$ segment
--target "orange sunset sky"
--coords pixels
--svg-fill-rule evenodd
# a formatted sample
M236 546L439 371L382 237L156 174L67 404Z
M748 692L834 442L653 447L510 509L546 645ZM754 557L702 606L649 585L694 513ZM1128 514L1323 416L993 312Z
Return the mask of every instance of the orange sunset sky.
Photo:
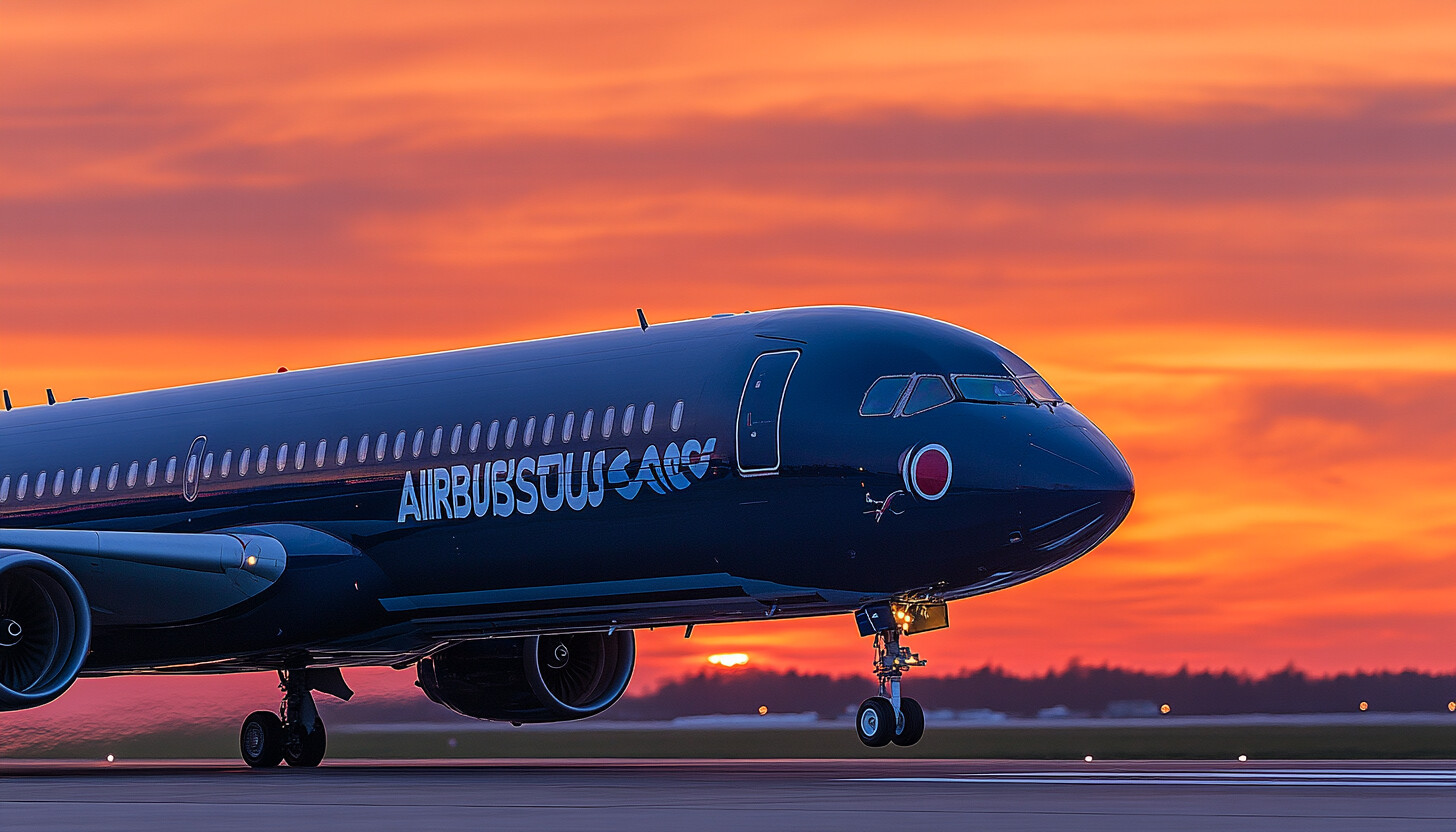
M952 629L911 639L939 674L992 662L1025 673L1079 658L1161 670L1210 667L1261 672L1293 662L1310 671L1456 667L1456 5L1446 2L1136 2L778 3L375 3L351 2L6 3L0 17L0 382L21 403L108 393L632 324L638 305L655 321L804 304L867 304L931 315L983 333L1017 350L1121 447L1137 475L1138 501L1123 528L1089 557L1032 584L952 605ZM637 691L703 666L708 653L744 651L758 667L866 673L871 650L845 618L640 634ZM271 678L187 682L231 715L274 704ZM157 681L84 681L51 709L138 697ZM413 674L350 673L362 688L407 691Z

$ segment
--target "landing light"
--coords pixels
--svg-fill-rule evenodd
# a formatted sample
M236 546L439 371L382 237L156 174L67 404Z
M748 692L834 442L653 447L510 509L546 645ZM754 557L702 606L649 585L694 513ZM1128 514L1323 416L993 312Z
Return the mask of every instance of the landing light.
M750 657L744 653L729 653L727 654L715 654L708 657L710 663L724 667L733 667L746 664Z
M257 563L257 556L249 556L246 561L248 566L255 566Z
M108 754L105 760L109 763L114 763L115 759L114 755Z
M1247 762L1248 758L1247 759L1247 755L1243 755L1241 754L1238 758L1239 763L1240 762Z
M1084 761L1088 763L1094 762L1093 761L1093 757L1090 755L1088 755L1084 757Z

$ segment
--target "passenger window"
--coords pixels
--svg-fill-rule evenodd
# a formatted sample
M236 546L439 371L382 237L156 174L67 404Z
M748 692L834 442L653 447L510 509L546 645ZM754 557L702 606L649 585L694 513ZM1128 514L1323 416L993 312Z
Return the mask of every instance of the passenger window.
M305 464L306 456L306 442L300 441L297 445L294 457L294 464L295 470L302 470Z
M684 402L680 400L675 403L670 419L670 430L675 433L679 431L682 425L684 410Z
M413 458L419 458L423 452L425 433L425 429L419 428L416 433L413 440L411 452Z
M252 456L251 448L245 448L241 453L239 458L238 473L238 477L244 477L250 469L250 463Z
M315 455L315 464L316 468L322 468L325 463L327 455L327 449L328 441L322 438L317 445Z
M575 416L574 412L568 412L564 417L562 423L562 428L561 441L568 444L571 440L575 421Z
M119 477L119 463L111 466L107 479L107 490L112 492L116 488ZM195 476L195 468L197 461L194 456L191 461L191 466L194 470L190 471L189 476Z
M582 426L580 434L582 441L588 441L591 437L594 415L594 409L588 409L583 416L582 421Z
M177 457L169 457L165 477L168 484L173 483L175 478L177 462ZM90 490L95 492L99 473L99 468L93 472Z
M523 441L523 446L527 447L531 446L534 437L536 424L536 419L533 415L526 420Z
M47 472L43 471L38 474L36 482L35 497L39 498L43 496L45 491L45 486L47 479Z
M604 412L602 423L602 430L601 435L603 439L607 439L611 437L615 419L615 407L609 406Z
M388 436L387 432L381 432L377 437L375 449L375 455L376 461L383 461L387 455L388 447Z
M357 446L356 457L357 462L362 464L367 461L369 450L370 436L367 434L361 436Z
M100 466L95 466L93 469L88 482L88 490L91 492L95 492L99 488L101 471ZM175 458L173 458L173 459L175 468Z
M392 455L394 460L398 460L402 459L404 453L407 436L407 431L399 431L395 439Z
M1027 397L1012 379L1006 378L963 376L956 376L953 381L962 398L973 402L984 403L996 403L1025 404Z
M220 466L220 478L224 478L230 477L233 453L231 449L227 449L221 457Z
M944 404L955 399L944 379L939 376L923 376L916 380L915 386L905 404L902 414L906 416L914 415Z
M286 469L290 450L290 445L287 443L280 443L275 466L277 471L281 473Z
M149 461L147 471L146 483L149 488L155 485L158 468L158 459L154 458ZM73 482L72 489L72 493L76 493L79 489L80 479L80 469L77 469ZM225 459L231 457L231 450L225 454Z
M78 467L73 474L70 491L74 495L79 494L84 476L84 469ZM152 479L155 480L155 460L153 460L153 466L151 470Z
M910 381L908 376L891 376L877 379L866 393L859 410L860 416L882 416L892 414Z
M25 498L29 481L27 473L20 475L17 485L16 497L18 501L26 499Z
M554 437L555 419L554 414L550 414L545 419L542 430L542 441L543 445L550 445Z
M430 452L432 456L437 457L441 450L443 439L443 428L437 426L432 435Z
M477 421L472 426L470 434L468 447L470 452L474 453L478 450L481 436L482 426L481 422Z
M451 436L450 451L451 455L458 454L461 446L463 431L463 425L457 424L454 428Z
M210 479L214 465L215 458L213 453L208 453L204 458L202 475L204 479ZM128 473L127 482L128 487L134 487L137 477L138 465L134 461Z
M499 420L493 420L490 425L487 440L487 449L492 451L496 448L499 432L500 424Z
M270 452L270 446L264 444L258 453L256 468L258 474L262 474L266 473L267 466Z
M336 465L341 466L345 465L348 459L349 437L343 436L339 441L336 453Z
M513 417L507 424L504 443L506 448L512 448L515 440L518 424L517 419Z
M11 483L11 477L7 475L2 479L0 479L0 502L4 502L8 500Z
M629 404L623 412L621 431L623 436L627 436L631 435L635 414L635 404Z
M650 402L644 407L642 425L642 433L645 435L650 433L653 424L655 409L655 403Z
M65 477L65 470L63 469L56 472L53 481L52 492L53 496L59 497L64 489Z

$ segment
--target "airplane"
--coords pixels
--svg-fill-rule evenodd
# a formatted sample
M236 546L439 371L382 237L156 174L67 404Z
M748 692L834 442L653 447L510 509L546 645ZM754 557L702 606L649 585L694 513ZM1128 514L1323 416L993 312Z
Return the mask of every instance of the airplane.
M312 693L350 698L342 667L414 667L427 697L465 716L520 724L582 719L605 711L625 692L635 664L635 629L852 613L861 637L872 637L879 692L863 701L854 724L868 746L913 745L924 734L924 709L900 690L903 672L926 663L900 639L949 624L946 603L1023 583L1079 559L1109 536L1131 509L1133 473L1115 446L1023 360L997 343L955 325L906 313L858 307L807 307L702 318L620 329L10 409L0 414L0 710L31 708L55 700L79 677L277 671L283 701L243 720L241 755L250 767L318 766L327 740Z

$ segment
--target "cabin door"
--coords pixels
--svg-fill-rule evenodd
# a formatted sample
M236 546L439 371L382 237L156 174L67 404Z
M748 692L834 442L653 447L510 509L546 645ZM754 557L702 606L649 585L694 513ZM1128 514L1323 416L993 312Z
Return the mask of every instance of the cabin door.
M752 366L741 396L737 422L737 466L740 473L751 476L777 473L780 466L780 423L787 384L800 355L797 349L760 354Z
M186 457L183 479L183 496L189 502L194 501L197 497L202 471L203 456L206 448L206 436L199 436L193 442Z

